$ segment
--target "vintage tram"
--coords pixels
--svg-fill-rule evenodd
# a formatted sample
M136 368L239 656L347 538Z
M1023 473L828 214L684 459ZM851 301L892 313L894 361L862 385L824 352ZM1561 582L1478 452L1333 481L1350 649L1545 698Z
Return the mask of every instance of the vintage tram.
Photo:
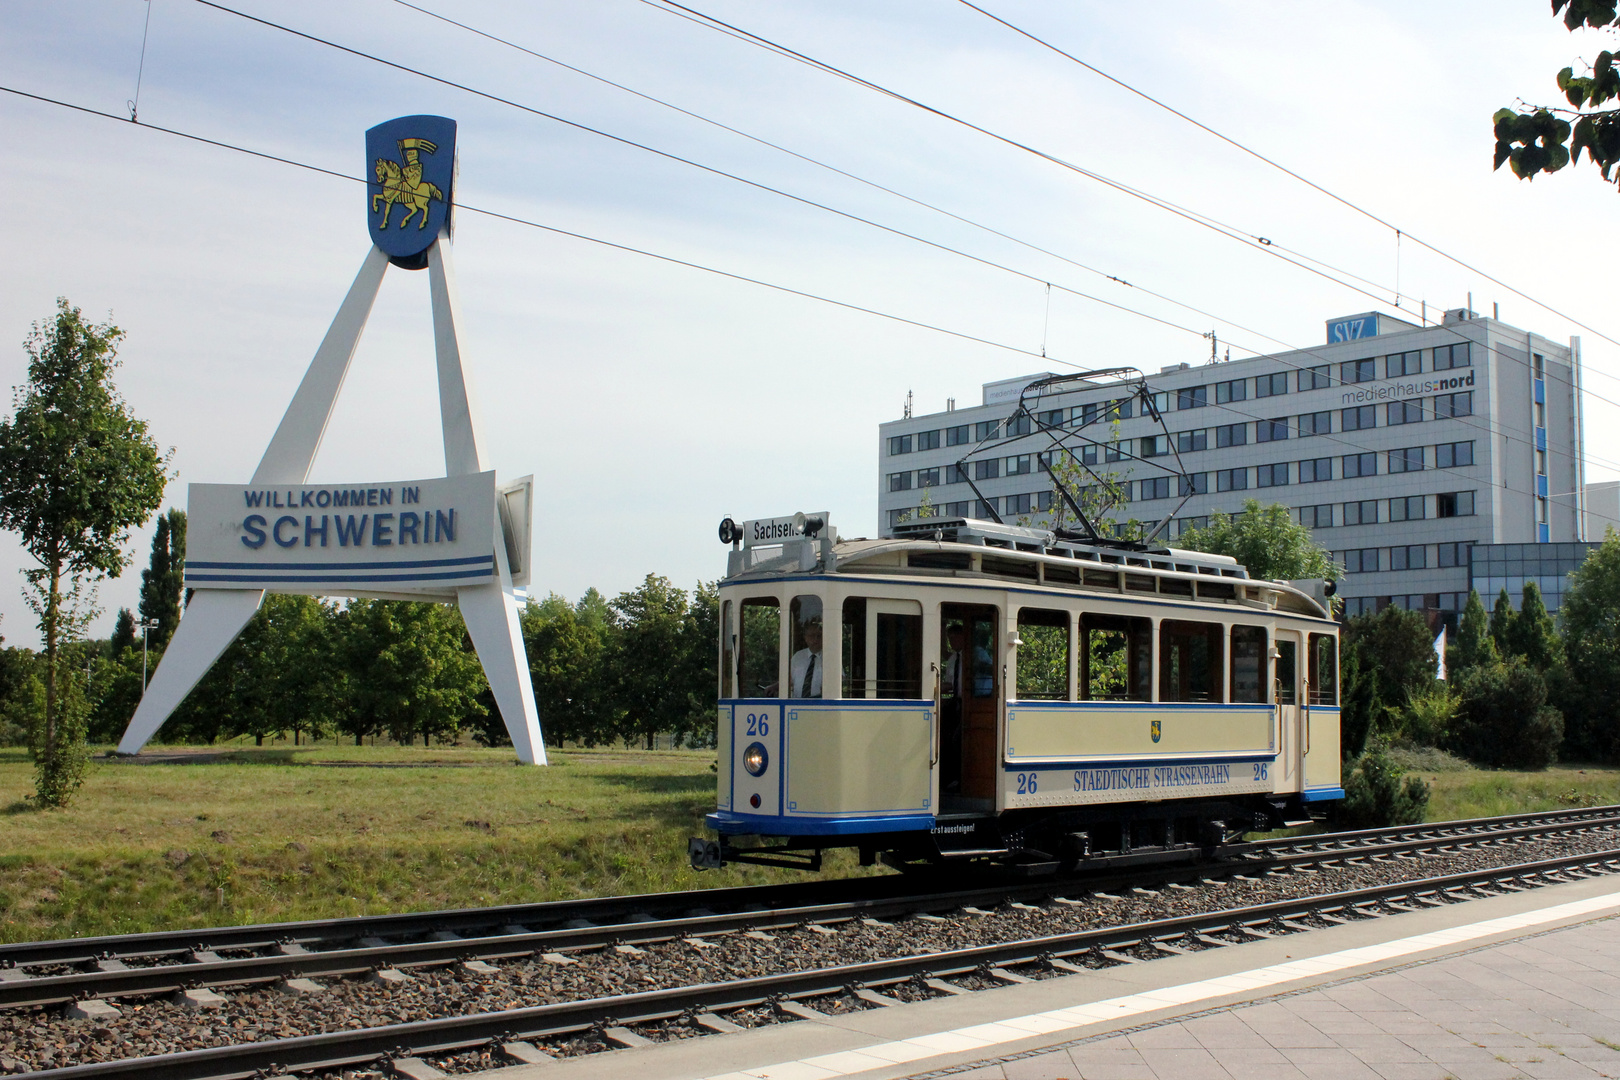
M1053 531L964 518L925 518L898 526L889 538L841 540L824 513L721 525L732 548L720 595L718 806L706 821L716 836L692 839L689 856L699 868L738 862L818 868L826 848L856 847L864 864L880 859L905 869L985 859L1034 870L1207 851L1248 831L1303 823L1341 796L1337 631L1326 582L1258 581L1231 558L1163 547L1068 539Z

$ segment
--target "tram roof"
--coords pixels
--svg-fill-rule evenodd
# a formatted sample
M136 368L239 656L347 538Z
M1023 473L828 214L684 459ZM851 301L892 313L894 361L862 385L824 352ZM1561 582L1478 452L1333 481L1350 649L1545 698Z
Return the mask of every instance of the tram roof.
M1325 595L1316 596L1294 583L1251 579L1246 568L1229 556L1177 549L1091 543L1061 539L1050 530L962 518L929 518L896 526L895 537L791 541L780 546L733 550L727 584L816 570L824 572L876 572L938 580L964 576L1006 580L1011 584L1041 584L1134 596L1160 592L1183 603L1190 598L1212 602L1257 602L1289 613L1328 618Z

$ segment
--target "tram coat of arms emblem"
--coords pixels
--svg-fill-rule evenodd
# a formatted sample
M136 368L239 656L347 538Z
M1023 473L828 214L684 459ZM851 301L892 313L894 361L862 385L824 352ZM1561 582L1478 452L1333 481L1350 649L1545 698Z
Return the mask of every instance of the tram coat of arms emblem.
M1162 733L1162 721L1153 719L1150 723L1150 735L1153 743L1159 743Z
M395 264L410 270L426 267L425 253L450 221L454 178L456 121L440 116L417 115L397 118L373 127L366 132L368 220L371 239Z

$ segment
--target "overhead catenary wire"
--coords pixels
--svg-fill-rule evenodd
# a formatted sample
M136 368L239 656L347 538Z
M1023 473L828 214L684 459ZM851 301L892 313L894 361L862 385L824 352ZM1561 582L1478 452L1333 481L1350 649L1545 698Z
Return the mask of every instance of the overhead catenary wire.
M688 260L596 237L514 215L458 202L460 210L672 264L861 313L1009 352L1040 358L1034 351L933 324ZM275 154L165 126L143 123L139 129L159 133L289 166L352 183L366 184L366 178ZM123 116L0 84L0 92L92 116L127 124ZM1383 452L1362 443L1326 435L1317 437L1357 448L1363 452ZM1047 360L1081 371L1079 364L1049 356ZM1214 407L1256 419L1261 417L1218 404ZM1531 490L1506 488L1518 494L1535 494Z

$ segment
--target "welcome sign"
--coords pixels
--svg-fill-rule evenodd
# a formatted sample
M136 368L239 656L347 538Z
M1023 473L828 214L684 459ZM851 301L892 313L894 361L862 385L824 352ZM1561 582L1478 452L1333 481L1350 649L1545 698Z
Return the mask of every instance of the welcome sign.
M495 473L490 471L463 476L359 485L312 485L273 488L211 484L190 484L185 582L189 588L252 589L332 595L413 592L451 594L457 587L495 580Z

